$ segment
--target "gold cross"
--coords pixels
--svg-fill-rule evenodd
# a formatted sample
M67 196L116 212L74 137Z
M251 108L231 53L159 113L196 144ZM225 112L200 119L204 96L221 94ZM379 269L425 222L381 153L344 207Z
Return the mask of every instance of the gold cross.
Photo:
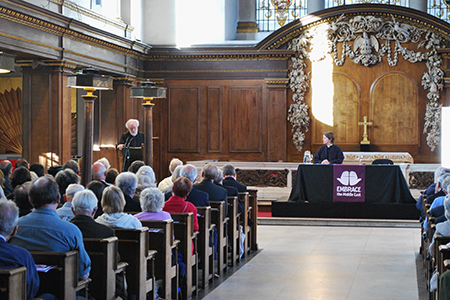
M362 125L364 126L364 130L363 139L360 143L361 144L370 144L370 141L366 138L368 138L367 130L367 126L374 124L371 122L367 122L367 116L364 116L364 122L358 122L358 125Z

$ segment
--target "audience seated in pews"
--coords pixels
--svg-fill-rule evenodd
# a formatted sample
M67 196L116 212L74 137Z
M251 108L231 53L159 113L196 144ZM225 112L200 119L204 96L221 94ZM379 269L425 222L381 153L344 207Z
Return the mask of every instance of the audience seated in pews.
M439 192L434 194L433 200L429 208L430 211L433 210L433 217L435 213L436 214L439 214L442 208L438 209L435 209L443 205L444 199L446 194L447 194L444 188L442 187L447 187L448 184L449 186L448 188L450 188L450 175L449 173L444 173L439 177L438 182L436 186L437 187L439 188ZM428 230L427 226L428 222L428 217L426 217L422 225L423 229L427 232ZM427 197L427 201L428 203L428 199Z
M39 279L34 260L28 251L20 247L7 243L8 240L17 233L18 226L17 226L19 214L17 206L11 201L2 198L0 201L0 268L12 268L22 266L26 266L27 292L27 299L33 299L39 288Z
M106 157L102 157L102 158L97 160L96 162L100 162L101 163L105 166L106 171L108 171L110 168L110 163Z
M147 188L156 188L156 181L155 174L153 170L150 166L141 166L136 174L138 181L137 187L135 193L135 198L139 199L139 196L142 191Z
M56 174L55 179L59 187L59 189L62 205L65 200L64 196L66 192L67 187L71 184L79 184L80 182L80 178L73 170L69 169L65 169L60 171Z
M59 171L63 170L63 166L59 165L55 165L50 167L49 167L47 171L47 173L55 178L58 172L61 172Z
M209 195L206 193L199 190L194 189L193 188L186 199L186 201L188 201L195 205L193 206L199 207L208 206L210 205L209 200ZM190 164L185 165L180 167L180 173L179 171L180 176L188 178L191 182L193 184L194 184L197 178L197 171L196 167L191 164ZM169 192L165 194L165 199L168 200L172 195L172 191Z
M19 219L17 234L10 240L11 244L27 249L29 251L44 251L65 252L75 250L79 252L79 278L86 280L89 276L91 261L84 248L82 233L77 226L66 221L61 220L55 212L60 200L58 184L51 176L47 175L36 180L32 185L29 192L30 201L35 208L33 212Z
M168 201L166 201L163 210L169 213L185 213L192 212L194 221L194 231L198 231L199 228L197 214L197 208L191 203L184 200L188 195L192 189L192 183L187 177L181 177L174 181L173 188L173 193L174 195L170 197Z
M427 197L427 204L432 204L435 199L442 196L445 196L445 191L442 190L442 184L446 177L450 176L450 173L444 172L438 178L435 188L435 193Z
M103 191L102 200L102 206L104 213L95 220L97 222L104 225L111 227L127 228L134 229L141 228L142 226L141 222L136 218L132 215L124 213L124 208L126 203L124 196L122 192L118 187L114 186L109 186Z
M110 184L113 185L115 184L116 177L120 174L116 168L109 168L106 175L105 181Z
M224 186L232 186L237 188L239 193L246 192L247 192L247 187L243 184L237 181L236 178L237 177L235 167L229 164L228 164L222 167L223 175L224 176L223 183Z
M166 192L171 190L173 184L172 175L176 168L183 165L183 162L177 158L174 158L170 161L169 166L169 171L171 175L167 177L160 181L158 185L158 189L159 189L165 194Z
M162 210L164 206L165 202L164 200L164 196L160 190L154 187L150 187L152 188L147 188L143 190L140 194L140 204L143 211L133 216L141 220L167 220L171 219L171 215L167 212Z
M180 174L183 166L177 166L173 172L171 177L172 185L171 185L163 190L162 191L165 196L166 202L172 195L173 182L180 177Z
M30 166L27 160L23 158L19 158L16 162L15 165L15 169L20 168L18 167L23 167L27 169L29 169L29 165Z
M435 235L436 234L440 234L444 236L450 236L450 198L448 194L445 198L444 202L445 216L447 220L436 225ZM429 247L429 252L433 257L435 256L434 249L434 235L432 241Z
M25 182L25 183L19 186L17 186L14 190L14 201L18 207L19 209L19 217L21 217L28 214L32 212L33 207L30 202L28 192L29 194L29 189L31 188L32 182Z
M213 183L217 177L218 173L217 167L212 164L206 164L203 168L202 174L203 180L199 183L194 184L193 187L194 189L199 190L205 192L209 195L209 201L225 201L225 214L228 215L228 210L227 191L225 188L218 186Z
M78 162L74 160L70 159L63 165L63 170L68 169L68 168L73 170L77 175L80 175L80 170Z
M134 173L130 172L123 172L116 177L116 187L120 188L124 196L126 204L124 210L126 212L140 212L141 210L139 201L133 199L137 186L137 177Z
M12 173L12 163L8 160L4 160L0 162L0 169L3 173L5 182L4 180L3 186L4 194L7 195L11 194L14 190L11 186L10 182Z
M220 169L217 170L218 174L214 182L217 186L221 187L227 190L227 196L230 197L238 197L238 213L242 213L244 210L244 205L240 199L239 198L239 193L237 188L233 186L227 186L223 185L223 171Z
M67 188L65 194L63 195L64 199L65 202L63 206L57 209L56 212L60 218L61 220L70 221L74 216L74 214L72 208L72 202L74 197L76 193L84 190L84 186L77 184L70 184Z

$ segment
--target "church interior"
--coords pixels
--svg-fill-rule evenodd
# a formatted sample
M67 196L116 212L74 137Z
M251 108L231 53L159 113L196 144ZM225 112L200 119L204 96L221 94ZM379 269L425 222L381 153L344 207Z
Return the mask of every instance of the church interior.
M446 132L442 109L450 105L449 83L450 41L450 1L440 0L164 0L0 0L0 69L6 68L11 72L0 74L0 159L24 159L49 167L63 164L72 158L80 162L84 183L90 181L92 162L105 156L114 168L122 169L123 159L117 145L128 119L137 119L141 123L139 130L146 133L145 158L159 180L169 176L168 163L175 157L200 169L208 162L221 166L229 162L236 167L239 180L258 192L252 213L258 226L257 243L241 263L194 295L194 299L423 299L437 295L428 292L430 275L427 271L419 212L414 206L421 193L435 182L435 170L444 165ZM323 133L332 131L345 156L344 165L369 165L376 159L389 159L400 172L399 179L413 200L408 209L391 205L389 211L367 202L336 207L331 201L306 213L313 201L287 202L300 177L309 190L326 190L327 183L320 173L313 183L308 181L307 169L300 174L299 165L323 145ZM89 70L101 81L81 89L71 79ZM133 94L147 82L164 93L157 96L137 97ZM377 200L385 192L377 181L371 191Z

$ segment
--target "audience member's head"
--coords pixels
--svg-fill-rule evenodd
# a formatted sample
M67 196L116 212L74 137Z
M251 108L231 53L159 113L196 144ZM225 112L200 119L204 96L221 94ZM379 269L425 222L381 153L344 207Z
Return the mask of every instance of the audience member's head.
M164 196L161 191L157 188L146 188L141 192L140 197L140 203L142 210L142 211L151 212L159 212L163 209L165 201Z
M60 198L59 189L58 185L55 180L52 176L46 175L33 182L29 191L29 197L32 204L36 209L40 208L46 205L58 204Z
M109 168L106 175L105 182L112 184L114 184L117 176L119 175L119 171L115 168Z
M90 190L94 193L100 203L101 200L103 191L105 188L105 184L97 180L93 180L85 187Z
M27 169L29 168L29 164L28 161L23 158L21 158L17 160L15 164L15 168L17 169L17 168L22 166L23 167L27 168Z
M33 182L29 181L17 186L14 190L14 201L19 208L18 209L31 211L33 207L29 200L29 191Z
M217 169L217 176L215 180L215 182L219 183L217 184L222 184L223 180L223 171L221 169Z
M104 212L108 214L123 212L123 210L126 204L122 190L115 186L109 186L105 188L103 192L101 204Z
M136 174L139 169L140 168L145 165L144 161L139 160L135 160L137 161L132 162L129 168L128 167L128 172L132 172L132 173Z
M71 184L79 184L80 182L80 177L71 169L66 169L57 173L55 179L59 187L60 194L63 195L67 192L66 191L67 187Z
M184 177L180 177L176 180L175 181L173 187L173 194L180 197L185 198L186 198L192 189L192 183L188 178Z
M64 164L63 169L68 169L68 168L73 170L77 175L80 175L80 168L78 162L72 159L70 159Z
M444 180L445 182L446 178L450 176L450 173L444 173L440 176L439 176L435 191L438 192L442 190L444 185Z
M0 186L3 190L4 186L5 185L3 185L5 181L4 175L2 171L0 169Z
M102 158L96 161L102 163L105 167L106 171L107 170L110 168L110 164L107 158L105 157Z
M94 180L105 180L106 176L107 170L104 164L98 161L92 165L92 176Z
M183 162L177 158L174 158L170 161L169 166L169 170L172 175L173 173L176 168L176 167L184 165L183 164Z
M17 229L16 227L18 222L19 214L18 208L13 201L9 201L4 198L0 200L0 234L4 236L8 240L10 236L14 234Z
M180 171L180 176L188 178L193 184L196 181L198 173L197 169L194 165L190 164L183 165Z
M123 194L133 197L134 194L137 186L137 181L138 183L137 177L134 173L130 172L121 172L116 178L116 183L115 185L122 190Z
M38 179L39 177L34 171L30 171L31 181L34 181Z
M137 175L138 181L138 185L139 185L146 188L151 187L156 187L156 181L155 174L153 170L150 166L144 166L140 167L136 175Z
M31 171L35 172L38 177L41 177L45 175L45 169L43 165L39 163L34 163L30 166L29 170L31 173Z
M11 177L12 171L12 163L8 160L4 160L0 162L0 169L3 173L5 177Z
M92 218L94 216L97 209L97 205L98 201L94 193L90 190L83 190L78 192L77 192L74 197L72 203L72 209L75 215L83 215L88 216Z
M222 167L222 169L224 178L231 176L234 177L236 176L236 171L234 167L230 164L227 164Z
M24 182L31 181L31 176L30 171L26 168L22 166L16 168L13 173L11 179L11 186L13 189L17 186L23 184Z
M82 185L78 184L69 184L64 195L65 202L72 202L74 198L75 195L79 192L85 190L85 189Z
M182 171L182 166L177 166L173 172L171 178L171 179L173 183L176 179L180 177L181 169Z
M54 177L56 177L57 173L61 171L62 169L63 171L63 166L59 165L55 165L48 168L47 173L53 176Z
M450 220L450 194L447 194L444 200L444 206L445 216L447 220Z
M3 189L1 187L0 189L0 198L6 198L6 196Z
M212 181L216 179L217 175L217 168L215 165L207 163L203 168L202 175L202 176L204 180Z

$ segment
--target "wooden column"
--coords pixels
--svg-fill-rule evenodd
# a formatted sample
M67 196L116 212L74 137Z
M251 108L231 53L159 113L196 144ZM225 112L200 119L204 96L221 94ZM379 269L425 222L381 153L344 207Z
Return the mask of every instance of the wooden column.
M93 138L94 116L94 110L95 100L98 96L92 95L93 90L86 90L87 94L82 96L85 102L85 117L84 136L84 140L82 160L82 176L81 185L86 186L92 179L92 168L93 146Z
M147 99L143 100L147 102L143 103L144 110L145 124L145 155L144 160L145 158L145 164L152 167L153 169L153 128L152 124L153 120L152 113L152 109L155 103L151 103L151 97L150 99Z
M71 89L67 87L67 75L71 74L76 65L71 65L64 61L44 61L45 65L41 65L34 68L31 65L31 61L16 61L22 68L23 77L22 114L22 135L23 151L22 156L31 163L42 163L46 169L53 165L63 164L71 158Z

